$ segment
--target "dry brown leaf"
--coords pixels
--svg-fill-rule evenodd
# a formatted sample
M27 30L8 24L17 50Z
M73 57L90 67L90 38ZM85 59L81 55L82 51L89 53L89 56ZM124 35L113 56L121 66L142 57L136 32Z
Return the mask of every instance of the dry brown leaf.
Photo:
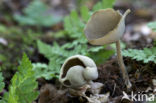
M39 102L40 103L66 103L67 102L66 91L67 90L57 90L53 85L49 84L45 84L41 89L40 91Z

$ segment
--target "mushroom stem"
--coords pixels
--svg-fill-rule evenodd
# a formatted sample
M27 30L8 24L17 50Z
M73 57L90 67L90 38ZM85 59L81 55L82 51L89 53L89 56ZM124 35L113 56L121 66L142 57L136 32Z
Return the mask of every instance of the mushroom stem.
M117 53L117 57L120 68L120 69L122 73L123 78L127 87L127 88L131 88L131 85L132 87L130 80L129 82L129 77L126 69L123 61L123 56L122 58L121 52L120 41L119 39L116 43Z

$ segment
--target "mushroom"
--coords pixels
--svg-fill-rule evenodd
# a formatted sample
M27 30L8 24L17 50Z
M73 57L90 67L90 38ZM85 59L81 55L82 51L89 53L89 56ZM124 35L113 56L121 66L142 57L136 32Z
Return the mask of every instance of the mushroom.
M76 56L72 56L67 59L62 66L60 72L59 80L64 86L78 89L79 88L80 88L89 83L93 80L97 79L98 77L98 73L96 65L92 59L86 56L78 55L74 55Z
M123 35L125 28L125 19L126 17L130 12L129 8L123 15L118 11L116 11L110 8L107 9L103 9L99 10L94 13L93 14L86 25L86 26L84 30L86 37L88 40L90 44L95 45L101 45L113 43L116 43L117 53L118 60L120 67L121 71L122 71L123 78L125 81L125 83L128 89L129 88L131 87L131 84L129 80L128 74L126 70L125 66L123 62L123 58L121 54L120 39Z

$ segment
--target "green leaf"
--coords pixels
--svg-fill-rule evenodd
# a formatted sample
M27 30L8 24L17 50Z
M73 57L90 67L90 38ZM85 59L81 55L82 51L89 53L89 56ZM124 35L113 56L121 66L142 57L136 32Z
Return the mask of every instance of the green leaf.
M0 93L2 91L5 86L4 81L3 83L4 79L1 72L0 73Z
M70 15L71 19L70 17L71 21L71 23L74 25L78 25L79 23L79 17L77 12L75 11L77 10L72 10L74 11L71 11Z
M87 22L90 16L89 14L89 10L86 6L82 6L80 9L80 13L83 21L86 22Z
M70 19L69 15L68 17L67 15L64 19L64 25L65 31L69 32L67 33L72 33L72 28L71 30L72 27Z
M154 48L144 48L143 50L131 49L125 50L122 52L123 56L128 57L129 57L138 61L143 61L145 63L152 62L156 63L156 47L152 47Z
M36 63L34 64L33 65L33 70L35 71L35 75L36 79L39 78L46 78L44 79L49 80L54 77L58 77L59 72L59 68L58 70L52 70L51 66L52 67L53 67L54 69L53 64L50 63L49 66L46 64L40 63ZM57 65L56 63L54 66Z
M35 75L34 74L34 70L33 72L32 67L33 67L30 61L26 55L27 54L24 54L20 65L18 68L18 70L15 74L11 80L11 84L9 88L8 99L8 103L32 103L37 97L39 93L34 89L36 89L38 85L36 81Z
M89 13L85 11L87 11L87 8L84 9L86 10L82 12L81 10L82 15L81 13L82 17L83 15L82 20L80 18L78 14L75 10L71 11L70 15L65 17L64 20L64 26L65 30L67 33L67 35L71 38L79 40L77 41L81 43L86 43L87 41L84 35L83 30L85 25L83 21L86 21L88 17L86 16L90 14ZM83 14L86 13L88 14ZM84 8L83 6L82 8Z
M1 98L0 103L9 103L7 102L8 100L8 92L5 92L2 99Z
M33 70L39 71L37 73L38 78L39 77L43 77L47 79L53 78L54 77L58 77L61 66L68 57L79 54L83 55L87 55L88 56L93 57L94 60L97 61L98 64L105 62L108 58L114 54L114 50L104 50L104 48L103 46L93 47L88 49L87 44L79 44L78 40L71 43L67 43L61 46L60 46L56 43L53 44L53 46L48 45L40 41L38 41L38 47L41 54L42 54L49 59L49 62L48 66L49 67L38 64L38 67L36 63L35 67L36 65L36 69ZM103 59L100 59L101 58Z
M110 8L112 8L115 2L115 0L102 0L102 5L103 9Z
M98 65L103 63L108 59L114 54L114 50L105 50L104 48L100 48L100 50L96 52L90 52L88 56L92 58L96 63Z
M4 100L0 100L0 103L8 103Z
M147 24L152 30L156 32L156 21L152 22L151 22Z
M94 4L93 11L95 11L101 9L112 8L115 2L115 0L101 0L103 1L99 2L95 5Z
M61 21L63 19L60 17L55 17L50 14L47 13L48 9L49 9L47 5L45 4L40 0L34 0L27 6L29 7L27 7L23 10L24 14L25 15L20 15L18 14L14 15L14 19L18 22L23 25L31 25L35 26L33 25L40 26L51 26Z
M53 48L50 47L52 46L47 45L39 40L38 39L37 44L38 48L40 53L42 54L47 58L49 58L53 56L52 54L51 56L51 53L53 49Z
M101 2L98 2L95 6L94 4L93 11L98 11L96 10L102 9L102 5Z
M45 57L49 59L49 62L48 67L44 68L46 70L38 75L41 76L47 79L49 79L53 77L58 77L60 68L66 58L72 55L74 55L75 52L66 50L67 46L67 43L66 46L60 46L55 42L54 41L53 46L51 46L40 41L37 42L40 53L44 55ZM41 64L40 67L38 65L38 68L42 69L41 68ZM46 77L46 73L48 73L47 76ZM51 72L49 73L47 72Z

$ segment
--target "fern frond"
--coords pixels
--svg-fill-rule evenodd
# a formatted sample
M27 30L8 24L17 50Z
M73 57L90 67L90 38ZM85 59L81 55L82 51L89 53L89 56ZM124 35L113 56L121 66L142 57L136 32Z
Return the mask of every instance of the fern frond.
M50 26L55 24L61 21L62 18L61 17L57 17L57 18L52 16L51 14L46 13L48 10L48 6L45 4L40 0L34 0L27 6L29 7L27 7L23 10L24 14L25 15L20 15L18 14L14 15L15 20L21 24L24 25L31 25L35 26L33 25L42 26Z
M34 73L33 69L32 71L32 67L33 67L31 63L25 53L24 55L21 62L20 67L19 65L18 70L11 80L11 84L9 88L8 99L8 103L32 103L32 101L34 101L37 97L39 93L35 90L38 86Z
M33 66L33 70L35 71L35 75L36 79L38 78L42 78L42 77L46 79L47 80L49 80L53 77L58 77L58 75L56 73L60 72L57 70L58 71L54 70L50 70L52 69L48 67L51 67L46 64L40 63L34 63Z
M152 62L156 63L156 47L152 47L154 48L144 48L143 50L131 49L125 50L122 52L123 56L128 57L129 57L138 61L143 61L145 63Z

